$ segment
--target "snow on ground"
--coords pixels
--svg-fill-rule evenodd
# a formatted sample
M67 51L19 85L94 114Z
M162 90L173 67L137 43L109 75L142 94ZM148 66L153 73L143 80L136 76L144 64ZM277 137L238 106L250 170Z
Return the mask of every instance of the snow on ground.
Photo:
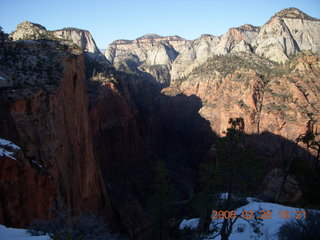
M5 78L0 76L0 80L7 80ZM0 61L2 57L0 55Z
M18 146L14 144L10 141L0 138L0 145L11 147L11 148L19 150L21 148L19 147Z
M242 213L244 211L250 211L257 212L261 213L261 211L271 211L270 219L263 219L262 224L260 227L260 232L263 234L259 236L255 233L254 233L248 222L241 218L238 218L233 227L233 231L228 240L278 240L277 234L281 225L292 220L295 220L299 213L302 220L304 216L303 213L306 210L292 207L283 206L283 205L265 202L262 202L257 199L253 198L247 198L249 203L235 210L237 215ZM187 228L195 229L199 222L199 218L193 218L195 219L183 220L180 224L179 230ZM290 217L286 219L280 216L280 212L284 213L287 210L286 214L290 214ZM219 220L213 220L215 224L217 221L221 222L224 221L220 219ZM220 239L219 235L216 239Z
M12 156L13 154L13 152L8 151L0 147L0 157L3 156L9 157L10 158L14 160L17 160Z
M0 239L3 240L50 240L50 237L48 236L30 236L25 229L8 228L2 225L0 225Z
M194 218L192 219L185 220L187 219L185 219L180 223L179 228L181 230L185 229L186 228L192 229L196 229L199 223L199 218Z
M8 148L11 149L15 150L19 150L21 148L11 142L7 140L0 138L0 157L3 156L9 157L10 158L14 160L16 159L13 156L13 152L9 151Z
M261 214L271 210L269 219L263 219L262 224L259 229L262 235L254 233L248 222L241 218L237 220L233 227L233 231L228 240L257 240L255 239L264 240L278 240L277 234L281 225L288 221L295 220L298 215L303 219L304 216L303 213L306 210L297 208L284 206L283 205L265 202L260 202L259 200L252 198L246 198L249 202L248 204L239 208L235 210L237 214L240 214L244 211L251 211L256 212ZM287 211L286 213L290 215L288 219L283 218L283 212ZM255 216L260 217L257 215L253 215Z
M304 211L304 210L296 208L284 206L282 205L264 202L259 202L251 201L246 205L235 210L237 214L243 211L252 211L256 212L257 211L261 213L261 211L271 211L272 215L271 215L270 219L264 219L262 222L263 225L260 228L260 230L263 235L259 236L253 232L248 223L243 219L238 219L234 226L234 230L232 234L229 239L230 240L255 239L259 239L263 240L272 239L276 240L278 231L281 225L284 223L294 219L297 215L297 211ZM286 211L290 214L290 218L286 219L280 217L280 211ZM238 230L243 230L243 232L236 231Z

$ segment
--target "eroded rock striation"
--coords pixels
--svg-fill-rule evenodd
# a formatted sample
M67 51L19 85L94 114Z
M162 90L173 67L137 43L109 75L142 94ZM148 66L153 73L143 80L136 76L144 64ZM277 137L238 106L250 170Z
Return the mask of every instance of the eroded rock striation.
M96 54L100 54L100 50L98 49L94 40L89 31L79 29L75 28L64 28L64 29L52 31L51 32L54 36L61 39L65 39L70 40L76 44L84 50L84 51Z
M8 145L5 143L10 142L0 138L0 192L1 196L0 213L0 222L10 225L21 226L26 226L36 217L42 219L53 216L49 206L54 206L55 198L57 187L52 177L46 171L43 166L34 160L29 161L18 146L12 144Z
M84 57L81 51L53 42L24 41L26 42L5 42L1 48L1 71L13 82L11 88L1 88L1 128L1 137L11 140L23 149L24 158L15 162L9 162L5 158L2 163L4 168L8 169L10 164L14 170L1 175L1 197L1 206L5 223L16 226L25 226L34 218L42 218L50 216L49 212L59 203L57 199L62 199L63 207L72 210L74 214L84 211L104 209L111 214L110 202L103 188L103 183L94 154L88 112L88 103L84 64ZM23 194L19 197L12 195L10 187L7 187L8 181L14 183L15 192ZM20 204L19 208L15 205L8 204L10 201ZM40 171L29 166L41 166ZM25 176L26 181L22 181L21 176ZM33 192L24 194L27 189ZM29 214L23 213L28 208ZM44 185L36 188L40 184Z
M150 69L161 66L166 68L166 76L173 80L186 77L194 69L208 60L211 56L239 53L253 53L279 63L284 63L291 57L302 51L310 50L316 54L320 55L319 46L319 41L320 23L319 19L313 18L295 8L289 8L283 10L276 14L265 24L261 28L247 24L228 30L223 36L214 36L207 34L203 35L196 40L190 41L175 37L160 37L156 35L150 35L144 36L133 41L127 40L118 40L109 45L105 53L108 60L114 64L116 68L124 70L132 70L137 68L142 71L149 73L156 79L162 79L154 71L150 71Z
M32 23L28 21L24 21L24 22L18 25L15 31L12 32L9 36L13 41L26 40L35 40L48 37L48 32L46 28L38 24Z
M245 125L248 133L258 133L268 130L292 140L305 130L308 121L317 122L318 108L315 103L318 96L317 78L318 74L318 64L320 23L319 19L313 18L295 8L288 8L277 13L264 25L260 28L247 24L230 30L224 35L217 37L206 34L193 41L182 40L172 36L174 44L166 38L153 35L148 35L134 41L122 40L116 41L109 46L106 52L106 56L118 69L129 57L138 59L137 67L142 71L161 65L168 66L169 72L165 72L170 78L170 85L164 92L184 93L188 95L195 94L201 98L204 106L200 111L206 119L210 120L213 130L219 134L226 130L229 118L235 115L245 116ZM282 121L269 119L278 106L284 106L278 112L282 119L291 119ZM162 51L161 60L156 60L159 48L171 48L175 54L169 51ZM306 51L311 53L293 60L293 56ZM301 108L305 108L305 112L313 112L312 120L309 114L303 114ZM301 126L288 127L295 122ZM286 66L278 66L278 63L286 63ZM283 95L285 99L280 99L277 95ZM282 113L287 110L286 117ZM294 109L295 113L288 113ZM299 105L293 108L292 104ZM310 102L309 97L314 99ZM297 109L301 110L299 114Z
M309 16L297 9L293 8L289 8L281 11L274 15L262 28L254 44L256 49L255 53L265 57L273 61L280 63L284 63L292 56L296 55L299 51L306 50L310 50L316 54L320 55L320 47L319 43L320 35L319 31L320 27L320 20Z
M15 31L12 32L8 37L14 41L33 40L45 40L58 41L71 46L77 46L87 53L90 57L97 58L101 60L105 60L105 59L98 48L90 32L89 31L75 28L66 28L59 30L49 31L44 27L38 24L27 21L25 21L18 25Z
M118 69L123 70L127 70L135 72L140 71L150 74L154 77L157 82L167 85L170 83L170 76L171 66L180 51L184 48L188 41L178 36L163 37L155 34L148 34L134 40L119 40L115 41L109 45L105 52L106 58Z

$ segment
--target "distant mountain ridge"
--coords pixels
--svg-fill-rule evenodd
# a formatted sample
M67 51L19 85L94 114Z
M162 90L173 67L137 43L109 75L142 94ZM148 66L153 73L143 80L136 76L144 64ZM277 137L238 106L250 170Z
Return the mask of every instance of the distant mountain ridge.
M89 31L76 28L64 28L59 30L49 31L44 27L39 24L33 23L28 21L24 21L24 22L18 25L15 31L12 32L9 36L13 41L24 40L33 40L44 39L64 41L67 40L80 47L83 51L88 53L93 57L104 58L97 46L90 32Z
M159 77L159 73L166 69L166 75L173 79L177 79L187 76L194 68L207 61L211 56L218 55L245 53L256 54L278 63L283 63L300 51L309 50L320 56L320 20L312 17L295 8L288 8L278 12L274 16L261 27L258 27L247 24L237 27L229 29L224 35L216 36L205 34L192 41L184 39L178 36L164 37L154 34L148 34L134 40L121 40L115 41L108 46L105 53L106 58L111 62L119 69L124 69L132 71L144 71L154 76L158 82L164 82ZM176 54L172 57L173 50Z
M175 96L182 93L188 96L195 95L202 99L203 106L200 112L203 117L209 121L213 130L217 133L222 135L228 126L228 119L235 116L244 118L246 132L257 133L264 131L270 131L292 140L305 131L319 124L319 107L317 103L319 96L318 82L314 79L320 74L317 65L320 53L320 21L295 8L289 8L280 11L273 16L261 27L254 26L247 24L229 29L226 33L220 36L205 34L192 41L173 37L164 38L154 34L148 34L140 38L120 44L116 41L108 46L105 53L106 57L117 69L151 75L155 81L167 87L162 90L165 95Z
M301 19L315 21L320 21L320 19L315 18L310 16L296 8L292 8L294 7L290 8L287 8L280 11L273 16L275 16L283 18L286 18Z

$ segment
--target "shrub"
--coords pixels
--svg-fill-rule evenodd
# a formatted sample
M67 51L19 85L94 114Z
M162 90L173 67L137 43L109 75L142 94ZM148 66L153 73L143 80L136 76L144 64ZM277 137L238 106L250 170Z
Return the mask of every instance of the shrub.
M57 233L60 232L67 230L67 224L68 226L67 220L68 212L66 211L59 211L55 210L55 212L56 218L48 220L41 220L37 219L33 220L31 224L28 229L28 232L32 235L37 236L47 234L52 237Z
M320 212L317 212L307 211L305 219L293 220L289 222L282 225L279 230L278 235L279 239L282 240L319 240L320 238Z
M55 219L40 221L42 220L34 220L30 226L28 230L30 234L35 236L47 234L54 240L116 240L125 239L117 235L108 232L104 220L98 217L94 213L84 214L80 214L68 220L68 212L64 211L62 212L57 212Z

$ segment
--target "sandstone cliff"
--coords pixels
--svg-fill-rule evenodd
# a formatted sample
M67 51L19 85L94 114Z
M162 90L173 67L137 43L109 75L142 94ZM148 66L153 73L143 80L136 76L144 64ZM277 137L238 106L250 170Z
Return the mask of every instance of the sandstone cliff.
M232 55L224 57L222 56L214 58L197 68L184 81L174 81L171 87L162 91L167 94L176 94L182 92L188 95L194 94L200 97L203 103L203 107L200 111L203 117L210 121L212 129L218 134L223 134L229 126L228 121L229 118L238 116L244 118L244 130L249 133L260 133L264 131L268 131L282 136L293 141L297 137L311 127L310 123L317 123L319 120L319 115L320 107L318 103L320 86L317 79L319 75L319 60L317 56L307 54L306 56L302 56L295 59L283 66L278 66L262 58L257 57L253 58L249 55Z
M256 38L259 32L259 27L255 27L247 24L240 27L231 29L225 34L219 37L208 35L203 35L199 38L193 41L190 47L186 48L177 58L173 65L171 74L173 79L183 78L188 74L196 67L205 62L213 55L223 55L231 53L240 52L252 52L252 43Z
M96 54L100 54L100 50L97 48L96 44L89 31L79 29L75 28L64 28L64 29L52 31L51 32L54 36L61 39L65 39L70 40L82 48L84 51Z
M58 204L57 199L62 199L66 208L72 209L73 213L77 213L81 211L105 209L110 216L111 208L108 196L104 194L103 181L94 155L88 113L88 105L83 55L81 51L51 42L7 42L1 48L1 72L13 82L11 88L1 88L1 108L0 136L13 141L23 150L25 162L29 162L29 166L24 166L21 161L11 162L3 161L5 169L11 164L15 171L0 175L2 183L9 181L13 182L17 193L22 193L28 189L34 191L20 197L12 195L10 187L1 187L1 202L2 212L5 213L4 221L8 224L19 226L27 224L34 218L42 218L48 215L49 211ZM21 204L19 206L7 204L11 201ZM26 176L26 182L21 181L20 176ZM32 167L42 166L40 172ZM38 184L43 184L43 188L36 188ZM29 214L23 213L28 208ZM46 173L43 177L42 171Z
M317 54L318 38L318 19L313 19L294 9L288 9L279 13L261 28L248 25L230 29L227 33L219 37L204 35L192 42L176 36L166 37L149 34L135 40L119 40L112 43L106 51L106 57L120 70L125 70L134 74L119 72L105 62L101 63L83 55L82 51L96 51L90 36L86 32L70 29L48 32L41 26L20 27L12 36L16 41L22 36L28 36L32 39L48 39L52 41L20 41L5 44L0 50L0 89L1 93L0 112L0 137L11 140L21 147L22 152L15 162L7 156L3 157L0 187L1 195L0 220L15 225L24 225L34 217L48 216L50 207L56 206L56 199L62 197L67 205L77 212L84 210L100 210L122 226L122 230L133 236L140 233L150 226L151 222L146 210L148 197L152 191L151 184L154 174L153 167L157 159L163 159L167 164L170 178L177 188L177 202L191 198L193 189L196 184L198 165L205 159L216 137L224 135L230 118L239 117L243 119L243 130L252 136L252 140L269 162L268 170L279 166L284 157L291 153L293 140L307 129L319 129L319 87L320 65ZM42 203L26 217L21 210L26 207L19 195L9 194L8 181L13 182L29 203L32 196L36 202ZM295 39L291 29L301 22ZM278 36L284 37L286 44L281 46ZM34 195L28 195L24 189L35 191ZM74 43L82 45L82 50L75 48ZM280 177L271 171L270 178ZM273 61L286 62L281 66ZM299 53L306 48L313 51ZM18 176L23 176L24 182L19 181ZM274 23L276 31L271 30ZM273 185L271 180L266 185Z
M42 26L38 24L32 23L28 21L24 21L24 22L18 25L15 31L12 32L9 36L13 41L26 40L26 39L31 40L35 40L43 38L45 38L48 36L48 32L45 27Z
M293 8L285 9L276 14L263 26L254 44L256 48L255 53L265 57L276 62L283 63L287 61L289 57L296 55L299 51L306 50L310 50L319 55L320 53L320 45L319 41L320 37L320 20L309 16L297 9Z
M52 177L46 171L43 166L34 160L29 161L24 157L23 153L19 147L11 143L8 145L6 140L0 138L0 188L1 200L0 209L0 222L8 225L23 226L27 226L35 217L44 219L53 215L49 207L54 205L57 187Z
M251 52L251 45L258 35L259 28L247 24L237 28L230 29L225 35L218 37L203 34L200 38L193 41L188 41L176 36L170 37L161 37L157 35L147 35L133 41L127 40L118 40L109 45L105 53L107 59L111 62L119 69L132 70L133 65L125 66L122 64L130 59L130 60L136 63L135 67L142 65L139 69L152 75L157 81L160 77L150 69L161 66L167 69L167 84L170 84L170 78L174 79L182 77L191 72L193 68L204 62L211 56L215 54L227 54L233 52Z
M204 35L193 41L189 41L175 37L160 37L156 35L148 35L137 39L133 41L127 40L118 40L109 45L105 53L108 60L114 64L116 68L124 70L134 70L137 68L143 72L149 73L159 82L168 84L173 80L186 77L192 70L208 60L211 56L238 53L254 53L276 62L281 63L285 63L290 57L295 56L298 52L309 50L319 55L320 53L319 43L320 21L307 15L299 10L294 8L289 8L281 11L274 16L265 24L260 28L248 24L228 30L224 35L220 36ZM166 80L161 78L161 73L165 73ZM162 66L158 72L153 70Z
M180 51L184 48L188 41L178 36L164 37L153 34L148 34L134 40L118 40L109 45L105 52L106 57L117 69L129 71L142 71L147 73L154 77L157 82L167 85L170 83L170 74L171 66Z
M151 73L157 79L165 78L170 86L162 92L172 94L183 93L189 95L194 94L200 97L204 106L201 110L201 114L211 122L212 129L219 134L225 131L228 126L228 119L237 115L244 116L246 131L250 133L259 133L267 130L292 140L305 131L308 122L317 122L318 108L314 106L317 98L313 84L317 84L316 79L305 81L313 76L318 76L318 61L316 55L320 55L319 48L320 21L307 15L296 8L288 8L277 13L261 28L252 26L247 24L237 28L232 28L224 35L217 37L209 35L204 35L193 41L182 40L174 37L169 40L155 35L148 35L133 41L123 40L116 41L110 45L106 52L107 58L114 63L116 68L121 68L129 57L137 64L125 66L129 68L133 66L144 72ZM305 98L291 97L286 105L277 95L289 96L301 91ZM315 56L304 57L292 60L301 51L311 51ZM287 79L297 75L301 78L298 84L295 79L289 84ZM313 116L301 112L303 107L306 112L312 112ZM290 86L285 92L280 86ZM302 65L309 65L313 67L302 69ZM284 108L274 113L277 106ZM279 66L275 62L288 64L284 66ZM158 71L150 72L155 67ZM295 107L290 105L293 100ZM281 83L274 85L273 81ZM307 89L313 89L311 94ZM160 64L163 71L159 71ZM307 98L312 96L313 100ZM299 103L294 99L299 99ZM294 115L291 111L295 111Z
M101 60L105 60L105 59L98 48L90 32L85 30L74 28L66 28L59 30L49 31L44 27L38 24L29 22L30 21L25 21L18 25L15 31L12 32L8 37L14 41L25 40L37 40L41 39L48 40L59 41L71 46L74 44L79 47L90 56L94 58L97 58Z
M156 58L157 53L154 49L155 46L158 46L158 42L172 47L175 51L179 52L181 47L183 46L186 40L178 36L168 37L163 37L158 35L152 34L148 34L134 40L117 40L110 44L106 50L105 55L109 61L113 63L117 67L120 62L127 58L131 58L132 57L137 58L138 62L141 63L147 60L150 54L151 55L149 60ZM153 64L160 64L167 63L163 58L159 57L158 61L154 61ZM174 56L171 55L171 60L174 60Z
M252 55L236 55L218 56L211 59L197 68L185 79L173 82L171 86L163 90L164 94L172 96L183 93L189 96L195 95L200 97L203 105L200 111L201 116L209 121L213 131L222 137L229 126L228 119L239 117L243 119L243 131L254 136L254 144L259 150L261 155L265 156L271 166L280 166L283 161L289 157L295 147L292 143L300 135L308 131L319 132L320 112L319 102L320 92L319 78L320 74L320 64L319 57L311 53L305 53L282 66L278 66L268 60ZM290 189L292 198L287 198L282 201L297 201L297 196L301 197L300 189L295 186L297 192ZM311 160L309 156L301 152L304 161ZM275 195L267 195L267 199L274 199ZM271 186L267 180L267 185Z
M199 99L194 96L187 97L183 95L171 97L161 94L159 85L136 74L128 74L110 69L101 69L97 64L91 71L96 73L89 83L90 109L90 116L93 130L94 148L104 179L107 184L107 189L118 220L127 232L131 234L140 234L151 225L151 218L147 215L150 195L153 190L154 165L158 159L162 159L168 163L173 182L179 186L176 192L179 197L176 201L192 196L192 190L196 180L195 170L212 144L214 137L208 122L201 117L198 112L201 105Z

